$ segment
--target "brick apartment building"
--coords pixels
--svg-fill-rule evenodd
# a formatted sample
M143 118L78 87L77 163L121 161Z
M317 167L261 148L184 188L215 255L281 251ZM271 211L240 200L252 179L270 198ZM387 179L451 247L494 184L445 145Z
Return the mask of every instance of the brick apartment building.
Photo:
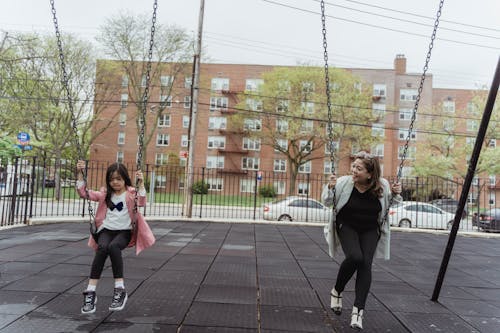
M256 89L264 73L273 70L274 66L234 64L201 64L196 138L192 141L195 146L194 167L206 169L220 175L229 174L244 175L257 170L276 174L276 160L280 156L272 147L264 145L255 146L253 140L245 140L243 132L228 131L229 114L236 112L234 108L239 102L238 94ZM372 133L383 137L383 142L372 148L371 153L380 157L384 176L389 177L396 174L401 160L401 153L404 146L421 77L421 73L406 73L406 57L398 54L394 60L394 69L347 69L373 87L373 111L383 115L378 123L372 124ZM187 66L173 81L169 76L160 77L160 82L151 82L149 110L146 121L149 126L156 126L156 132L147 148L147 163L154 165L172 164L185 165L185 154L187 150L190 114L191 66ZM96 139L90 148L90 159L95 161L135 163L137 150L136 106L129 102L127 77L117 76L115 80L122 80L122 90L110 99L121 103L111 103L100 116L118 119ZM424 85L418 111L427 115L432 108L441 107L455 115L466 112L474 93L470 90L433 88L433 76L428 74ZM330 171L329 157L326 153L324 158L313 160L307 172L327 175ZM416 154L416 147L411 145L408 152L409 163L403 168L403 175L408 174ZM159 100L165 108L163 115L154 125L154 113ZM346 159L337 166L339 174L347 173L350 161ZM412 141L422 140L425 134L419 133L418 122ZM161 86L172 84L170 95L162 95ZM249 122L246 129L251 130L261 125ZM469 123L471 135L475 137L474 124ZM426 116L417 116L418 121Z

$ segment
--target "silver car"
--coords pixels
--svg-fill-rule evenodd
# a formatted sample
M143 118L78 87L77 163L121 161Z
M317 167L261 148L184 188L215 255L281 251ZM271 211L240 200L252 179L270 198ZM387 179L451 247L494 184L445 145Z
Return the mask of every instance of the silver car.
M419 228L442 229L451 229L455 215L445 211L429 203L409 201L408 202L404 202L391 207L388 214L389 225L410 228Z
M271 203L263 204L263 216L266 220L289 221L314 222L327 223L331 214L331 208L327 207L320 202L314 199L297 196L292 196Z

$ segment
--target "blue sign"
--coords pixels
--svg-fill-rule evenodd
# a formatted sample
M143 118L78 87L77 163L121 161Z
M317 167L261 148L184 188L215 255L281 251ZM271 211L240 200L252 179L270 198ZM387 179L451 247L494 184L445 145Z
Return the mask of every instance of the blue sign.
M30 139L30 135L28 133L24 132L19 132L17 136L18 141L21 143L29 142Z
M258 171L257 174L257 180L260 181L262 180L262 171Z

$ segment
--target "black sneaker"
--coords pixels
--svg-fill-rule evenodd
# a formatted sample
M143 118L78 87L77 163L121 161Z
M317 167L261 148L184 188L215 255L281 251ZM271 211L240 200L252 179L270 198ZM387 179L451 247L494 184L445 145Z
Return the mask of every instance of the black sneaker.
M126 302L128 298L127 294L124 288L115 288L113 298L111 304L109 308L110 311L118 311L122 310L125 306Z
M84 298L84 302L80 312L83 314L90 314L95 312L96 310L97 297L95 291L85 291L84 293L83 291Z

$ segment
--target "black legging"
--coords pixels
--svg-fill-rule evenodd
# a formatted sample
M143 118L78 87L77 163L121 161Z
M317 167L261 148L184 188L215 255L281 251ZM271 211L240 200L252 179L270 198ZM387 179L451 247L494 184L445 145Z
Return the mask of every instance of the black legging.
M355 300L354 305L359 309L364 309L366 300L368 295L371 283L371 273L372 262L379 238L379 234L377 229L366 231L360 233L348 225L344 224L339 228L337 228L342 248L346 258L343 261L338 272L335 289L338 293L343 292L346 285L353 275L357 270L355 289Z
M123 261L121 251L126 248L130 241L131 237L131 230L114 230L102 229L98 235L98 245L92 265L91 270L90 279L100 279L106 259L109 255L112 264L113 278L123 278Z

